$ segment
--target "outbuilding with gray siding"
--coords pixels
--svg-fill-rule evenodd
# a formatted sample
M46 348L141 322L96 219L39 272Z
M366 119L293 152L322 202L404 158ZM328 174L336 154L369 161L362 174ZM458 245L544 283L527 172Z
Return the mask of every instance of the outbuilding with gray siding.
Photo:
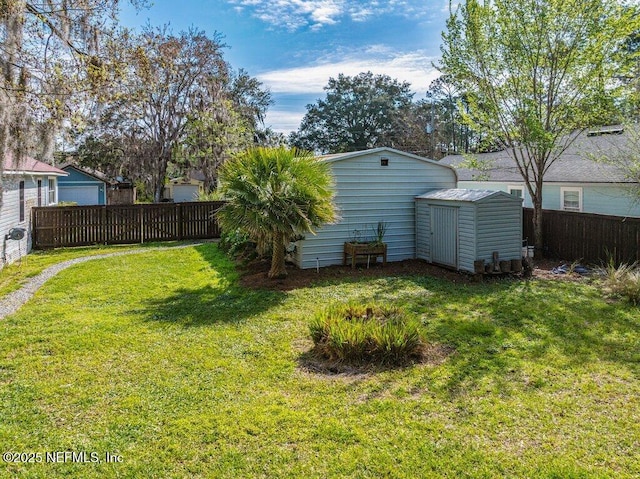
M390 148L384 147L369 150L323 156L318 159L330 164L335 183L335 201L341 218L336 224L324 225L315 234L307 234L305 239L297 242L292 257L297 266L303 269L342 264L344 243L353 240L367 241L373 240L374 232L379 222L385 223L387 228L384 241L387 245L387 261L398 261L416 258L415 197L427 191L446 188L455 188L457 180L456 173L453 168L419 156Z
M417 258L463 271L475 272L474 264L475 260L483 260L487 264L492 264L494 252L498 253L499 260L509 261L522 259L522 199L502 191L455 189L433 190L416 197L416 242Z

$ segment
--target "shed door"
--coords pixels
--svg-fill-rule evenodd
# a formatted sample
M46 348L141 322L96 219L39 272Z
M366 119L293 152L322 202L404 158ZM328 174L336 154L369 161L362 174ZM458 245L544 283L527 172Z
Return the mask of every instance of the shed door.
M448 266L457 267L458 233L458 208L445 206L431 206L431 258L432 262Z

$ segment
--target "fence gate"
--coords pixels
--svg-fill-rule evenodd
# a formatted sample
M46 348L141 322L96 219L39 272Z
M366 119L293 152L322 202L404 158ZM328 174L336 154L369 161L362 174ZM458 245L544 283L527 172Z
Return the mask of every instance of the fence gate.
M446 206L431 206L430 210L431 226L431 248L432 262L457 268L458 264L457 251L458 253L458 208Z

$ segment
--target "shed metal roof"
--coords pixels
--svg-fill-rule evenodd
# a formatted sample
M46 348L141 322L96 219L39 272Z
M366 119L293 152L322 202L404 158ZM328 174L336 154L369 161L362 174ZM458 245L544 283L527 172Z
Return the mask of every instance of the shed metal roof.
M415 198L420 199L428 199L454 201L475 202L491 197L502 196L506 199L521 202L522 199L510 194L501 191L489 190L457 189L441 189L430 191Z

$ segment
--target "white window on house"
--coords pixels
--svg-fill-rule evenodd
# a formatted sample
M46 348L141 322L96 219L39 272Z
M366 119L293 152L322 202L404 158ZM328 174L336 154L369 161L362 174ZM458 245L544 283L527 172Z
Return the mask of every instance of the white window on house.
M508 186L508 190L509 194L513 195L519 198L524 198L524 187L522 186Z
M561 209L567 211L574 211L578 212L582 211L582 188L578 187L561 187Z
M56 203L55 184L55 179L53 178L49 178L48 181L48 204L52 204Z

